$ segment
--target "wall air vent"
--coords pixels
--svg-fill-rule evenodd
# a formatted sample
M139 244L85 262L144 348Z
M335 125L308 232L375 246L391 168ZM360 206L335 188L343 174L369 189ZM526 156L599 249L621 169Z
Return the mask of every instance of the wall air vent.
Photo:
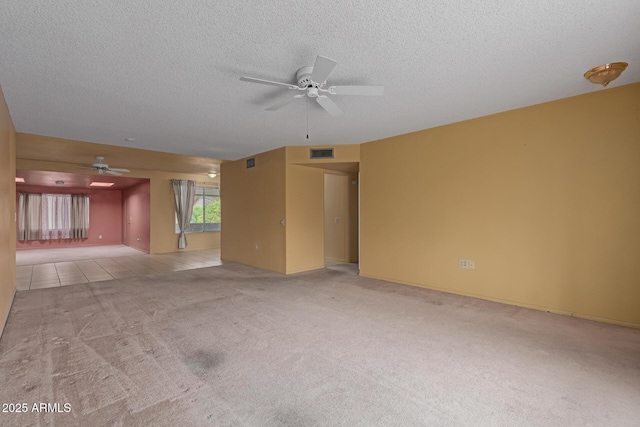
M334 150L335 149L332 148L328 149L310 149L310 159L319 159L334 158Z
M251 158L246 160L246 168L251 168L255 167L255 158Z

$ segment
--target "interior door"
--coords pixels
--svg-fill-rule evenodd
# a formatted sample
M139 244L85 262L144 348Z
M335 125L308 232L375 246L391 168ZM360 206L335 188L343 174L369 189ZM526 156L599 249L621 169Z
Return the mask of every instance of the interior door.
M348 177L344 175L340 175L325 173L324 178L324 234L325 238L324 251L325 260L336 262L348 262L347 236L349 219L348 208Z

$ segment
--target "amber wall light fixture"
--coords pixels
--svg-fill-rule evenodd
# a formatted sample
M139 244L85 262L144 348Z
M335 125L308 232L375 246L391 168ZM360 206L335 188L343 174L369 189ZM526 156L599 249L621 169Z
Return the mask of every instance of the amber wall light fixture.
M612 81L618 78L623 71L628 67L628 63L624 62L614 62L592 68L592 69L584 73L584 77L591 82L595 84L599 84L605 87Z

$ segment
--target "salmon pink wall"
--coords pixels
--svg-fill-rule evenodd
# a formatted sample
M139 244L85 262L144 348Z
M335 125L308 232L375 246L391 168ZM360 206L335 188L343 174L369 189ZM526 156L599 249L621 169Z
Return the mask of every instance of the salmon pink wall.
M129 246L146 252L150 252L150 183L147 179L147 181L124 190L123 191L123 243Z
M123 226L122 217L122 190L110 190L76 189L61 187L53 187L18 185L16 193L16 201L20 192L63 194L90 194L90 220L89 237L85 239L65 239L30 241L17 241L17 249L33 249L105 245L122 244L122 230ZM102 239L98 238L101 234Z

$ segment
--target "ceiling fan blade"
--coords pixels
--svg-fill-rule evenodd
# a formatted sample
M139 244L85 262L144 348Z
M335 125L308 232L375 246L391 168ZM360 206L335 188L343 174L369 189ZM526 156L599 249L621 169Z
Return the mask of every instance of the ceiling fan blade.
M110 171L123 172L127 173L131 171L130 170L121 168L109 168Z
M295 85L288 83L277 82L249 77L244 77L244 76L239 79L242 81L271 85L278 86L282 86L286 87L290 89L301 89L296 85Z
M121 176L122 174L122 173L114 171L115 170L109 169L105 171L105 173L117 176Z
M318 55L314 64L310 79L314 82L319 84L323 84L329 76L333 70L337 63L337 62L329 58Z
M286 99L282 101L272 105L269 107L265 109L269 111L274 111L279 109L287 105L296 99L298 99L303 97L306 95L296 95L294 96Z
M384 93L384 86L333 86L328 89L330 94L339 95L349 95L372 96L382 96Z
M317 101L330 115L335 116L339 116L343 114L343 111L329 98L325 96L317 96Z

